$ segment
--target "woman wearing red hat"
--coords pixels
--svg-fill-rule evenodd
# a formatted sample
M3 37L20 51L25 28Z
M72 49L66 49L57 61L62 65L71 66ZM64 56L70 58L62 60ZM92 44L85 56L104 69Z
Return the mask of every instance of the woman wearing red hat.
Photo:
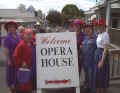
M76 32L77 41L78 53L78 58L79 70L79 74L81 72L82 64L82 53L81 49L82 41L84 40L84 36L85 36L83 32L82 31L83 22L79 19L75 19L70 25L73 29L74 32ZM70 30L70 32L71 32L71 31Z
M15 73L16 75L15 70L15 66L13 60L13 53L16 47L20 41L21 40L20 36L16 33L17 26L18 27L16 23L12 21L5 23L4 29L5 28L7 30L7 34L3 39L3 44L5 55L7 60L6 65L6 79L9 90L10 88L10 93L14 93L14 91L16 84L15 75L16 77Z
M104 91L104 93L107 93L107 89L109 86L109 56L108 49L110 42L109 35L106 31L105 33L105 29L106 25L104 19L100 19L98 23L99 23L99 27L97 28L99 28L99 32L96 43L97 43L97 49L95 53L95 57L96 67L95 66L96 70L96 85L97 83L96 88L97 88L96 93L101 93L101 89L105 90Z
M94 73L95 69L94 70L95 65L94 56L96 48L96 38L97 38L94 34L94 32L91 24L86 24L85 33L86 35L82 43L82 48L83 62L83 66L85 74L85 84L86 90L84 91L92 93L96 93L95 80L94 81L95 77L95 71Z
M14 52L14 61L16 68L17 72L16 70L17 74L16 72L17 76L17 93L31 93L33 89L33 87L36 87L36 81L31 81L34 80L35 80L36 66L36 56L35 49L32 45L31 42L33 34L33 33L32 29L26 28L28 29L24 29L23 34L23 40L19 43Z
M98 31L98 23L96 19L96 18L92 20L92 22L94 29L95 33L97 34L98 33L97 29Z

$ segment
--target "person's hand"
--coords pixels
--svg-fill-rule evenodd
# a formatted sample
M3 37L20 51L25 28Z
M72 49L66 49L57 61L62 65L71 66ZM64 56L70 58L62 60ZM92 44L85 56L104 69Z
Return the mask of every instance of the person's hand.
M103 65L103 61L99 61L98 66L99 69L101 69Z
M11 66L11 62L12 61L8 60L8 66Z
M26 62L23 62L22 67L26 68L27 64L26 66Z
M36 46L36 42L33 42L33 45Z
M80 48L82 48L82 45L80 45Z
M13 85L12 84L9 88L10 93L14 93L15 91L15 86Z
M8 88L11 90L15 88L14 85L12 85Z

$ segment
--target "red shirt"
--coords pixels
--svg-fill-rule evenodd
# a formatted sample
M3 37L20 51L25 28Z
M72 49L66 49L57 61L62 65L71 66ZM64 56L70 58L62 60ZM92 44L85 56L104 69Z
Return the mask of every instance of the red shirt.
M17 70L18 69L21 67L22 67L23 62L25 62L27 66L27 68L30 68L31 64L31 61L32 53L29 46L25 40L22 40L18 45L15 50L14 53L13 57L14 55L14 62L16 66Z
M32 53L29 46L26 41L22 40L18 45L15 50L14 52L13 59L14 57L14 62L17 70L21 67L22 67L23 62L25 62L28 69L29 67L30 69L31 63L31 61ZM30 82L22 84L23 83L18 83L17 86L18 90L25 91L31 91L32 89L32 83L30 80Z

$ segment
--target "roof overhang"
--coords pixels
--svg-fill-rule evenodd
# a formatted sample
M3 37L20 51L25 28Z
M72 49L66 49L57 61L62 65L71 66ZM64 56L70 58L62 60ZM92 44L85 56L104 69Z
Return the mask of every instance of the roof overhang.
M2 23L10 21L14 21L18 23L24 23L30 22L34 22L38 21L34 18L30 18L18 19L9 19L3 18L5 19L0 19L0 23Z

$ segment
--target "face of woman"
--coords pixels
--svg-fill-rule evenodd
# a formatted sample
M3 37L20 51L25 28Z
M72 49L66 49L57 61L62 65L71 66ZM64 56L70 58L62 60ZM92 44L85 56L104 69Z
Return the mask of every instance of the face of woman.
M90 27L87 27L85 30L86 35L88 36L92 36L93 31L92 30Z
M30 31L26 31L24 35L24 39L29 42L32 40L32 32Z
M80 25L78 24L74 24L73 26L73 30L76 32L78 32L80 28Z
M15 25L11 24L9 25L8 26L8 32L11 33L15 33L16 32L16 28Z
M104 32L105 28L104 25L102 25L98 26L99 33L100 32Z

